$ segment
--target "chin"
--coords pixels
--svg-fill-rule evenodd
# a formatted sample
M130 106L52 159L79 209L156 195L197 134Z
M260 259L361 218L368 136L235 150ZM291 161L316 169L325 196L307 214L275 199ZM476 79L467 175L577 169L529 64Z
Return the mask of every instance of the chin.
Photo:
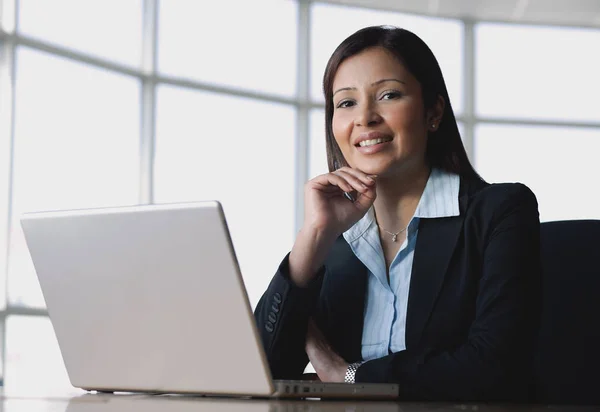
M356 162L355 168L369 175L376 175L380 177L390 177L399 175L409 173L419 167L415 162L410 159L403 159L401 160L395 159L392 161L370 161Z
M361 171L366 174L371 175L385 175L386 173L389 169L389 165L385 164L380 164L367 163L365 164L357 164L355 168Z

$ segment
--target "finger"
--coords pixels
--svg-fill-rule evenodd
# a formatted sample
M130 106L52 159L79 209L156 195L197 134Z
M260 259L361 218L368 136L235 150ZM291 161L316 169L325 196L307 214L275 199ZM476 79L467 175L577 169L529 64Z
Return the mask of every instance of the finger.
M318 190L328 192L334 192L340 189L344 192L350 192L355 190L350 182L343 178L343 177L333 173L329 173L317 177L313 179L309 182L312 187Z
M339 170L331 173L342 178L352 186L353 190L360 193L365 192L368 188L374 184L374 181L372 184L368 185L364 183L360 179L353 175L349 173Z
M358 192L362 192L367 190L369 186L371 186L376 182L369 183L368 185L364 183L361 179L350 173L343 171L338 170L333 173L341 177L353 186L354 190Z
M376 181L377 176L375 175L369 175L357 169L355 169L348 167L343 167L335 171L337 172L341 172L349 174L355 177L368 186L369 186L373 185Z
M361 193L355 201L354 204L362 210L366 210L370 208L373 204L376 198L376 187L371 187L366 191Z

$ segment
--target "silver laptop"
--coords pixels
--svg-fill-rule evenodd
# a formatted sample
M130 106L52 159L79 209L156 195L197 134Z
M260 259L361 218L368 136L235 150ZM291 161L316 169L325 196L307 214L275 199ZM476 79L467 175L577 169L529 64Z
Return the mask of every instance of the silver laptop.
M270 397L337 397L389 398L398 396L398 386L393 384L339 384L308 381L277 381L272 379L232 244L221 204L216 201L30 213L22 215L21 224L70 380L73 387L104 392L186 393L212 395Z

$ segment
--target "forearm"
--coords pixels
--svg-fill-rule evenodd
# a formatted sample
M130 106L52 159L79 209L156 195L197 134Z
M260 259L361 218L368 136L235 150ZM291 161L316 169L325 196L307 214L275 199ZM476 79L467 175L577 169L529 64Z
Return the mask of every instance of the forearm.
M400 384L401 398L415 400L471 401L482 400L525 400L531 365L524 361L528 356L515 354L509 359L504 359L496 353L493 348L487 346L484 339L474 339L453 350L416 352L408 350L367 362L360 366L356 373L356 382L394 382Z
M289 260L287 256L283 261L265 293L260 300L254 312L257 325L273 377L280 379L298 378L302 373L307 363L307 358L304 348L308 320L316 305L324 272L323 267L318 271L314 279L302 288L295 285L289 278Z

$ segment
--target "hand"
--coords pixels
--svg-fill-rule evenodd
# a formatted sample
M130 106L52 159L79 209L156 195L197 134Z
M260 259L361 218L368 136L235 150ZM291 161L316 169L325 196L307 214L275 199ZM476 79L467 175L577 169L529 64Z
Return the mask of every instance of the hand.
M346 372L348 367L348 363L336 353L332 349L325 338L312 319L310 319L308 326L305 349L310 361L316 372L321 382L344 382Z
M322 264L336 238L364 216L373 203L376 197L376 184L374 176L369 176L358 170L347 167L343 167L334 172L318 176L308 182L305 186L305 216L303 226L296 239L289 258L290 276L293 282L298 286L303 287L309 284L316 274L318 269ZM351 192L356 193L355 201L348 200L343 192Z
M376 196L376 185L375 176L370 176L358 170L347 167L343 167L333 172L318 176L310 180L305 186L304 227L329 233L336 237L347 230L364 216L375 200ZM351 201L345 196L344 192L355 193L355 200Z

